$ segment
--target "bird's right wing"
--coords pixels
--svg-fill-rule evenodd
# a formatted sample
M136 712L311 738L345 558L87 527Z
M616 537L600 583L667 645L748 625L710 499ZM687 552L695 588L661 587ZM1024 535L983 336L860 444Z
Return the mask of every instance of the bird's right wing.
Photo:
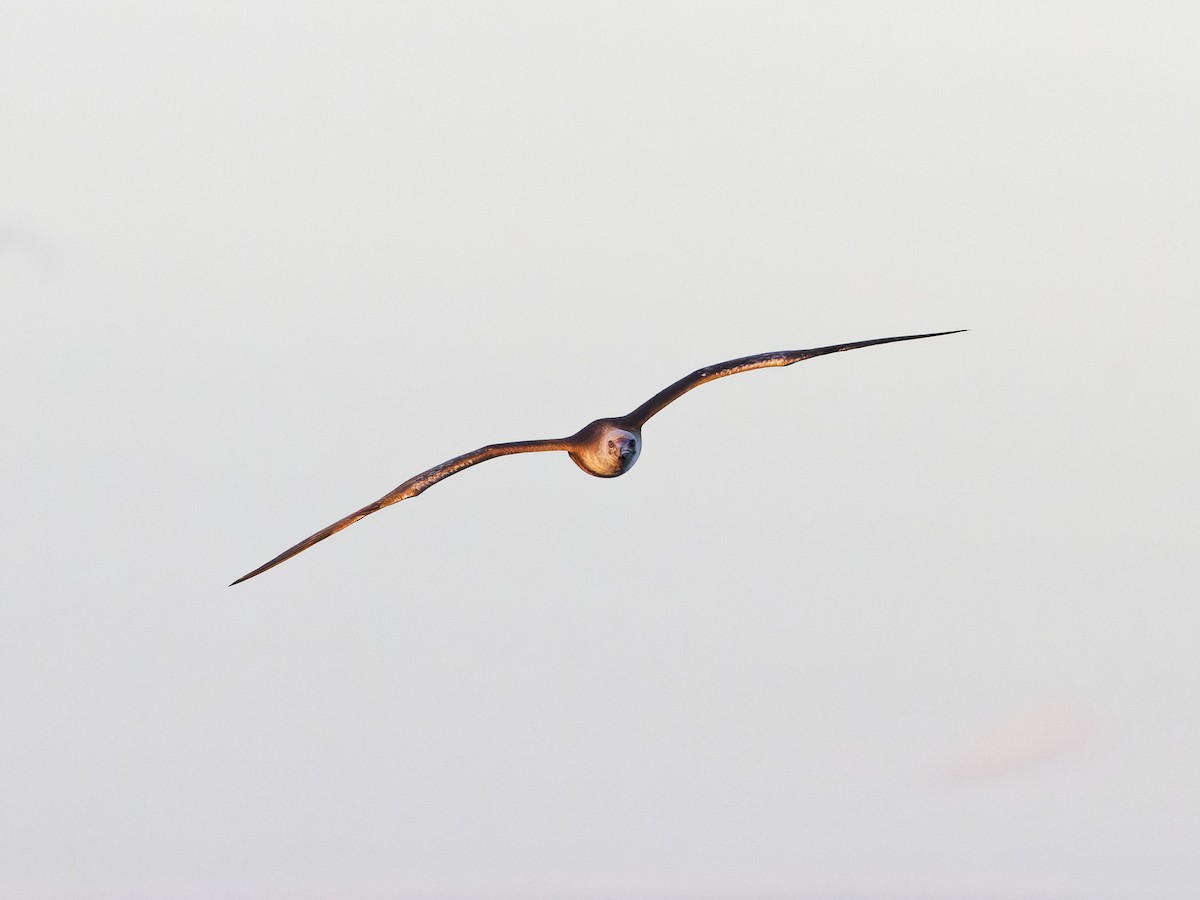
M374 512L393 504L416 496L440 481L466 468L496 457L518 453L570 449L565 440L533 440L489 445L469 453L454 458L412 477L381 498L310 536L261 566L233 582L232 586L256 576L291 558L306 549Z
M956 333L962 330L944 332L891 337L833 345L812 349L770 352L731 360L702 368L693 372L659 392L625 417L624 421L641 428L647 420L687 392L707 382L730 375L761 368L786 366L821 355L886 343L911 340Z

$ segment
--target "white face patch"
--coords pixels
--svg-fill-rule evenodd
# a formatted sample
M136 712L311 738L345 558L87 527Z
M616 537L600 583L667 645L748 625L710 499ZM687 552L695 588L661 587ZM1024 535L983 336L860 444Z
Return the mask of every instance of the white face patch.
M641 440L639 435L613 425L607 425L583 448L574 454L582 467L591 474L603 477L616 477L627 471L636 461L641 449Z
M614 429L617 436L609 439L614 442L617 453L626 459L626 468L630 467L635 462L640 451L640 439L630 432L620 429Z
M604 449L616 468L618 474L624 473L635 463L640 452L640 446L641 442L639 436L626 430L615 427L611 427L606 430L602 439L604 443Z

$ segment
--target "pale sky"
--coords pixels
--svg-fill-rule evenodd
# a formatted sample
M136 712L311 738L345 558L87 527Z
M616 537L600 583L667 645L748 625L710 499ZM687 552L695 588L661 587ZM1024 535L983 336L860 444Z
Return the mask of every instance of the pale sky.
M953 900L1182 900L1200 895L1200 477L1200 361L1200 12L1194 4L60 4L8 3L0 36L0 366L6 438L0 451L0 898L31 898L878 898ZM492 441L566 435L598 416L622 414L695 367L751 353L954 328L969 333L857 351L706 384L650 421L637 467L619 480L590 479L559 453L503 458L466 471L234 589L231 580L429 466Z

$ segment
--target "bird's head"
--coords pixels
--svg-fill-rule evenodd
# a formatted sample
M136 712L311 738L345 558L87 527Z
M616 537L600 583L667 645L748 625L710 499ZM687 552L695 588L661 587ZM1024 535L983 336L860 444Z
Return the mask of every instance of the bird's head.
M581 469L598 477L616 477L628 471L637 460L641 447L641 435L610 420L598 420L587 426L574 436L575 447L570 452L571 457Z

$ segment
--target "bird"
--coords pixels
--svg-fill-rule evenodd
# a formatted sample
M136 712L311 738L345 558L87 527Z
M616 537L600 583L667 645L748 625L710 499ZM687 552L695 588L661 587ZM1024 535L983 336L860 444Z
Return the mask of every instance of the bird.
M230 584L235 585L261 574L369 515L395 503L413 498L439 482L469 467L501 456L532 452L565 451L573 462L587 474L602 478L616 478L628 472L639 458L642 446L642 428L649 419L696 387L722 377L763 368L788 366L814 357L881 344L961 333L967 329L880 338L808 349L770 352L734 359L697 369L657 393L626 415L594 420L569 437L494 443L453 458L413 476L380 498L308 537Z

